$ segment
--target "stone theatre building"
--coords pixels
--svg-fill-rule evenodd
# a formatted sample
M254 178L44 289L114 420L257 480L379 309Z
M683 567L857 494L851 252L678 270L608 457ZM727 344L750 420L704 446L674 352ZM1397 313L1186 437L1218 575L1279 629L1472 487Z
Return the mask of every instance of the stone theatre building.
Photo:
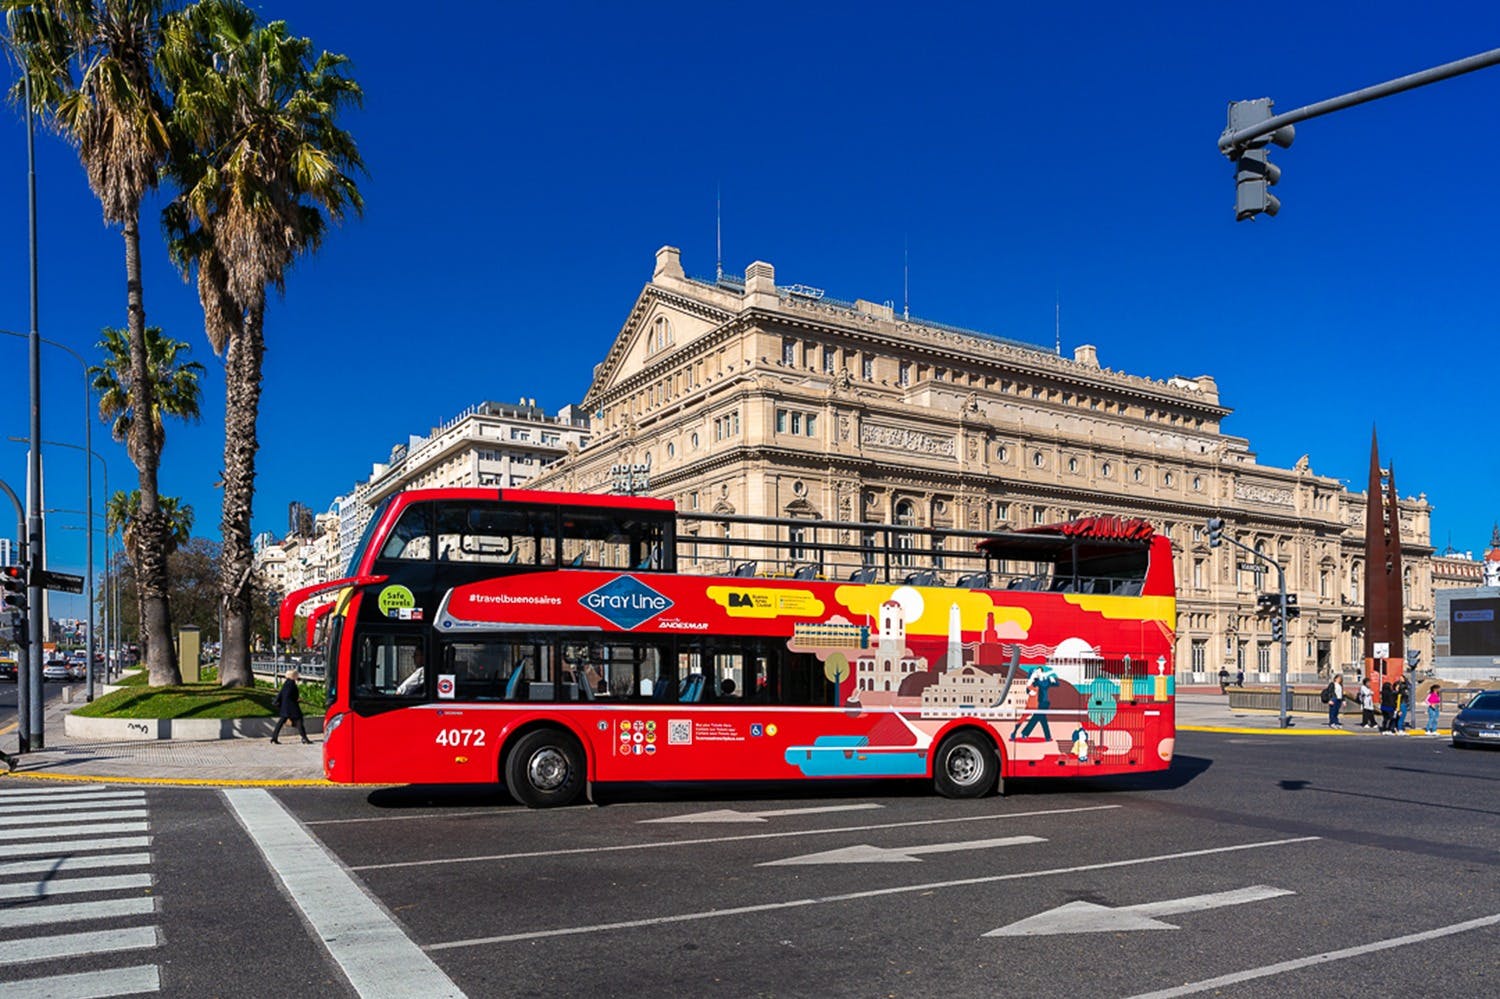
M1256 593L1275 586L1238 567L1243 557L1228 546L1210 550L1203 525L1210 516L1224 516L1234 537L1281 563L1303 611L1290 625L1290 667L1294 680L1355 668L1362 658L1363 496L1312 470L1306 456L1289 469L1259 465L1247 439L1222 432L1229 412L1211 375L1155 380L1103 367L1093 346L1079 346L1070 359L1045 348L897 314L889 303L834 301L813 288L779 286L770 263L753 262L743 276L707 281L686 277L677 248L661 248L652 274L595 374L583 401L593 439L532 480L533 487L603 492L619 488L621 467L633 468L636 491L674 500L679 510L986 530L1017 528L1101 513L1147 518L1175 542L1178 592L1177 672L1184 682L1214 679L1221 665L1254 681L1280 669L1268 622L1256 615ZM1432 662L1431 507L1420 497L1401 500L1407 644Z

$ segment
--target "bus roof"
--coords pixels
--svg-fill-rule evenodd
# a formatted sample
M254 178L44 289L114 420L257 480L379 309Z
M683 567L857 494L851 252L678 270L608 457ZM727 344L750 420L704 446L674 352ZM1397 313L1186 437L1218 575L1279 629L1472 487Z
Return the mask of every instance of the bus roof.
M994 558L1026 558L1055 559L1058 555L1076 550L1083 556L1105 550L1148 548L1155 534L1154 528L1148 521L1107 516L1097 516L991 535L978 543L979 550Z
M675 511L675 504L672 500L630 495L580 493L512 488L437 488L408 490L397 494L392 498L404 506L416 502L438 500L496 500L508 503L533 503L567 507L581 507L642 510L669 513Z

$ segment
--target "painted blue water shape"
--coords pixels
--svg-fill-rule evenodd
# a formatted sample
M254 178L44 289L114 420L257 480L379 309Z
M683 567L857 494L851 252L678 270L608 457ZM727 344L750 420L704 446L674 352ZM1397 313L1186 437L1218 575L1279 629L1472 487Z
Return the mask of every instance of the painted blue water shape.
M784 755L785 761L810 777L901 776L923 776L927 773L925 752L913 750L871 750L865 736L824 736L816 739L812 746L789 746Z

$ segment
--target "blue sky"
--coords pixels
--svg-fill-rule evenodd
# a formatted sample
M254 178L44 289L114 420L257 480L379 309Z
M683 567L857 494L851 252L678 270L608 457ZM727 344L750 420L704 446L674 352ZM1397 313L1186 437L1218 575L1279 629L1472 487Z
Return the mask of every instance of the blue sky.
M1500 45L1500 8L1475 3L1305 5L1294 10L1211 4L520 5L455 3L397 4L290 3L256 5L352 60L367 100L347 121L367 159L366 214L332 233L318 257L298 261L269 317L256 527L280 533L293 498L320 510L400 441L483 399L534 397L549 411L580 398L664 244L679 245L689 274L714 273L714 190L721 189L725 269L768 259L782 282L815 285L842 299L902 300L902 245L909 247L912 314L1050 346L1056 296L1061 296L1063 351L1092 342L1106 366L1156 378L1214 374L1232 414L1224 430L1249 438L1261 462L1288 467L1306 452L1315 471L1363 487L1373 423L1403 492L1435 503L1433 543L1479 550L1499 515L1493 397L1496 249L1490 176L1500 151L1500 67L1301 124L1295 146L1272 154L1283 170L1280 217L1235 224L1231 167L1215 150L1228 100L1272 96L1281 111ZM125 323L121 239L104 225L73 153L50 134L38 134L42 333L85 351L102 325ZM161 487L194 505L201 534L218 535L223 368L205 344L195 292L167 264L152 203L144 220L147 315L209 366L202 424L170 429ZM0 328L27 326L24 128L10 108L0 115ZM71 358L47 351L44 435L73 443L82 439L81 379ZM0 437L26 434L25 344L0 336ZM82 464L73 452L49 457L49 507L80 509ZM49 533L54 568L82 567L82 517L58 514ZM132 485L133 468L100 427L94 436L115 488ZM0 477L22 491L25 448L0 440Z

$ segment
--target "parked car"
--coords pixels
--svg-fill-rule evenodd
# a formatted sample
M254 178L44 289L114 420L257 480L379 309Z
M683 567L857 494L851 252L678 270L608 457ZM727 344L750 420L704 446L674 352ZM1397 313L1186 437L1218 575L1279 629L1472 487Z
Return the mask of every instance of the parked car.
M71 679L76 680L82 680L86 679L86 668L83 662L74 662L70 661L68 665L68 671Z
M15 682L17 679L17 663L16 659L6 658L0 660L0 681L6 681Z
M1454 717L1451 728L1453 745L1460 748L1472 745L1500 745L1500 689L1478 693Z
M43 681L69 681L71 677L68 667L65 662L56 660L46 664L43 669Z

